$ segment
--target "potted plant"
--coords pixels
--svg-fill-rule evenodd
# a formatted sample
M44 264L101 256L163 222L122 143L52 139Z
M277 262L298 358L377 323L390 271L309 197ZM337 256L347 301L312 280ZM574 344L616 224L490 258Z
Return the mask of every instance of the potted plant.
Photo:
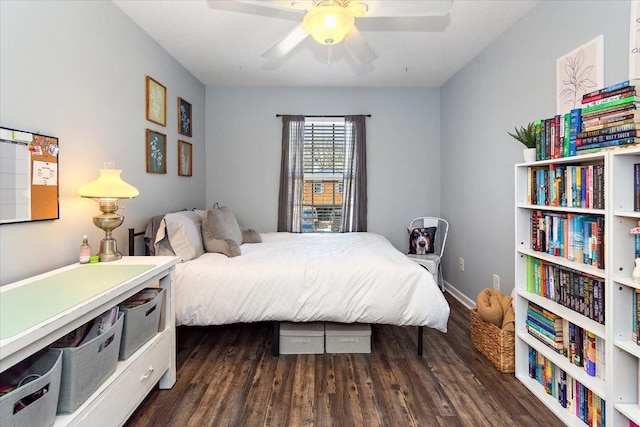
M526 126L516 127L514 129L516 133L508 132L509 135L518 141L522 143L525 147L524 152L525 162L535 161L536 151L536 127L535 122L529 122Z

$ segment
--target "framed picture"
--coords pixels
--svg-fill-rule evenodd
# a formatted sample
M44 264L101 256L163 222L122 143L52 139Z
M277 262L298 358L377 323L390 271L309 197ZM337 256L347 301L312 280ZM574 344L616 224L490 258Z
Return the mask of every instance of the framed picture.
M582 97L585 93L604 87L604 57L603 48L605 36L601 35L566 54L556 60L556 97L557 109L556 114L562 115L576 108L580 108Z
M166 135L162 133L150 129L146 129L146 171L149 173L166 174Z
M166 87L151 77L146 75L146 119L159 125L166 126Z
M178 98L178 132L183 135L191 137L192 135L192 106L190 103L179 97Z
M184 141L178 140L178 176L192 176L192 144Z

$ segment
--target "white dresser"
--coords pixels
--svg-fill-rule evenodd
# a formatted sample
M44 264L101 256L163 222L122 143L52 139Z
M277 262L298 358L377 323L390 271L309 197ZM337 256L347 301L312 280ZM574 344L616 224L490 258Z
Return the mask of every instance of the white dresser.
M141 290L156 283L165 290L165 301L160 321L160 331L125 361L120 361L114 374L107 378L101 385L74 413L56 416L55 426L116 426L124 423L157 382L162 389L171 388L176 380L174 293L174 266L179 260L175 257L125 257L120 260L107 263L73 265L0 287L0 373L50 344Z

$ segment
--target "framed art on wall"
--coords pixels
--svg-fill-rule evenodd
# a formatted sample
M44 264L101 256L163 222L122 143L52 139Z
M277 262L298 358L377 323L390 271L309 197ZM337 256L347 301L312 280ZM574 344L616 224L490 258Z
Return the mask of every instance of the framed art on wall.
M191 137L192 135L192 106L190 103L179 97L178 98L178 132L183 135Z
M146 75L146 119L159 125L166 126L166 87L151 77Z
M184 141L178 140L178 176L192 176L192 144Z
M162 133L150 129L146 129L146 171L149 173L166 174L166 135Z
M562 115L581 106L582 96L586 93L604 87L604 55L603 51L604 37L600 35L556 60L556 97L557 109L556 114Z

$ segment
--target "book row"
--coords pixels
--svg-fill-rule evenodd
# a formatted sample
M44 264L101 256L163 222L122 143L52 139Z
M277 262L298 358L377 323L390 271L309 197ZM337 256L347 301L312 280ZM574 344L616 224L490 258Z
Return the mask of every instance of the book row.
M636 81L628 80L602 89L596 94L586 94L582 100L582 107L573 109L568 113L534 121L536 132L536 160L542 160L573 156L579 153L597 151L604 148L615 146L635 144L640 141L636 124L640 124L640 115L638 109L640 102Z
M568 358L571 364L582 367L589 376L597 377L604 380L605 364L605 341L593 333L572 323L567 320L548 311L529 301L527 315L526 326L528 333L556 352Z
M600 426L605 425L605 400L592 391L577 380L567 374L567 372L558 367L550 361L539 352L533 348L529 347L529 359L528 363L529 371L529 376L534 379L545 389L546 393L555 398L561 406L584 422L590 426L596 425Z
M640 345L640 289L635 288L631 300L632 305L631 312L631 328L632 334L631 338L636 344Z
M604 217L597 215L585 215L569 213L551 212L545 212L541 210L532 210L531 215L531 249L567 259L573 262L590 265L601 269L605 269L604 246Z
M542 260L531 256L527 256L527 291L551 300L601 324L605 323L604 308L605 310L604 281L599 278Z
M604 209L604 164L576 165L561 165L553 164L548 166L528 168L528 187L527 199L530 204L595 209Z
M634 211L640 211L640 163L635 163L634 166L633 189L634 193Z

